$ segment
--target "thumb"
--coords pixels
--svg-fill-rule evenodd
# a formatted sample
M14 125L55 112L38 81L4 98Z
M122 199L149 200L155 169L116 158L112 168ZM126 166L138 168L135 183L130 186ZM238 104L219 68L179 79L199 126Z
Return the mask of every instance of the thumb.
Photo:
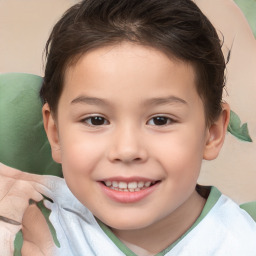
M51 233L45 218L40 210L36 204L31 204L27 209L24 214L23 220L22 222L23 244L21 252L23 256L32 256L30 255L39 256L49 256L53 255L55 246Z

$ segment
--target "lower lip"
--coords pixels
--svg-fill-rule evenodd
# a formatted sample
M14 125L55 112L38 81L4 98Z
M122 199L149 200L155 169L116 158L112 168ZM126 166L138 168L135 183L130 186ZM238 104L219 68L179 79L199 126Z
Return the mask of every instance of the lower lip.
M148 196L155 191L158 186L160 182L157 183L147 188L143 189L139 191L132 192L128 192L118 191L111 189L100 182L99 183L103 191L108 197L117 202L122 203L134 203L140 201Z

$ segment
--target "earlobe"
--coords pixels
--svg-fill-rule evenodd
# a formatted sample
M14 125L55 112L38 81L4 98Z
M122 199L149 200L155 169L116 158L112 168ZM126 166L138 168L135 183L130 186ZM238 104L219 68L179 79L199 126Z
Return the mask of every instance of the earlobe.
M210 126L208 129L208 133L204 152L204 156L203 156L205 160L211 160L215 159L218 155L221 149L224 142L225 137L230 117L230 108L228 104L223 102L222 107L222 111L220 115L216 121L212 124Z
M48 103L45 103L42 109L43 120L44 124L44 128L46 132L51 148L52 153L52 157L55 162L60 163L61 163L61 155L59 138L58 131L55 119L54 118L49 106Z

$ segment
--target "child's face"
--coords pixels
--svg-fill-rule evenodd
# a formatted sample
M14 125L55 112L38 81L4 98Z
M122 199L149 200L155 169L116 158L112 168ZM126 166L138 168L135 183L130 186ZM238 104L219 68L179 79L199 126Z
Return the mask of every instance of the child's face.
M86 54L73 66L66 71L63 91L59 103L56 124L56 131L53 125L51 142L54 159L62 164L64 176L69 187L76 197L91 210L93 214L106 224L117 229L136 229L150 226L168 217L177 209L190 200L193 195L201 164L209 137L209 129L205 124L204 109L203 104L196 90L194 70L191 65L176 61L155 49L128 43L100 48ZM135 192L116 191L112 188L120 182L119 186L137 188ZM148 180L152 186L146 188ZM48 121L53 124L51 116Z

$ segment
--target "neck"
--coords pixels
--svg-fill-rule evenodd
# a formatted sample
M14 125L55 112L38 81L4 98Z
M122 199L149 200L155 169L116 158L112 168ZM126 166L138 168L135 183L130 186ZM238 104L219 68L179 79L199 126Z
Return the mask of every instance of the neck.
M113 233L131 250L138 255L143 256L147 256L154 255L160 252L165 249L183 235L193 224L200 215L205 204L205 199L200 196L195 190L194 192L186 202L175 210L175 211L165 218L158 222L145 228L137 230L120 230L112 229Z

